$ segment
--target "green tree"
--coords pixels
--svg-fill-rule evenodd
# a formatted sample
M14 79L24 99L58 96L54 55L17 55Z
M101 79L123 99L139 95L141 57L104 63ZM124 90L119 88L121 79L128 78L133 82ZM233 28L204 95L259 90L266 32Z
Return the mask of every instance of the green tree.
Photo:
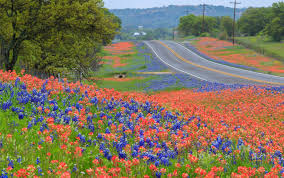
M212 33L217 27L217 19L213 17L205 16L204 21L204 32L202 32L203 24L203 17L201 16L196 16L192 14L191 15L185 16L180 18L180 22L178 28L179 32L184 36L192 35L199 36L203 33Z
M280 2L278 3L274 3L272 6L272 13L271 18L272 20L268 24L265 29L266 34L270 36L276 41L280 41L284 36L284 2Z
M214 17L209 16L205 16L204 25L204 32L202 33L207 33L212 34L216 29L217 31L218 26L217 23L217 19ZM199 20L197 23L202 24L203 22L203 18L202 16L198 16Z
M233 30L233 20L232 18L228 16L225 16L221 18L221 21L220 28L222 32L226 32L228 36L232 36Z
M248 8L242 15L238 21L239 28L241 33L242 33L249 36L255 36L255 35L263 30L264 30L265 26L270 22L270 18L271 8Z
M113 14L109 13L107 9L103 8L103 2L100 0L47 0L0 0L0 40L1 52L0 57L2 64L4 63L6 70L13 70L19 58L19 55L23 54L30 49L36 49L35 53L29 55L34 55L39 58L28 61L36 68L44 70L56 72L72 70L84 70L92 63L96 53L100 45L110 43L120 27L119 21Z
M181 17L180 20L178 27L179 33L184 36L188 36L194 34L192 33L196 33L192 30L194 30L197 20L197 17L195 15L191 14L191 15Z

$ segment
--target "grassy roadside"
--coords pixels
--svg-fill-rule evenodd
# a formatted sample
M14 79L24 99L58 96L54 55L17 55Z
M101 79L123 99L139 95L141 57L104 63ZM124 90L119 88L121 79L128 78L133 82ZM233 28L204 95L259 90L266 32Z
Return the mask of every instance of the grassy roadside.
M275 58L284 62L284 44L279 42L275 42L270 40L266 38L260 37L237 37L236 39L237 43L242 45L246 47L254 50L259 53L263 54L263 55Z
M195 36L188 36L184 37L179 37L175 39L175 41L179 42L190 41L188 40L193 40L197 37Z

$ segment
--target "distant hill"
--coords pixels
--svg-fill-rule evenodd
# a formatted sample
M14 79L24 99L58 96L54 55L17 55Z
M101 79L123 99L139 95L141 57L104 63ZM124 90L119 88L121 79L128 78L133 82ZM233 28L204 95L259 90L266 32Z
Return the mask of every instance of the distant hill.
M201 5L197 6L182 6L170 5L172 6L154 8L142 9L115 9L109 10L117 16L122 20L122 26L125 28L135 28L138 26L144 26L144 28L170 28L174 27L178 24L180 16L185 16L187 13L197 15L202 15L203 8ZM233 17L233 8L226 7L222 6L218 6L208 5L206 8L206 16L229 16ZM239 18L242 12L243 12L247 9L244 8L236 10L237 18Z

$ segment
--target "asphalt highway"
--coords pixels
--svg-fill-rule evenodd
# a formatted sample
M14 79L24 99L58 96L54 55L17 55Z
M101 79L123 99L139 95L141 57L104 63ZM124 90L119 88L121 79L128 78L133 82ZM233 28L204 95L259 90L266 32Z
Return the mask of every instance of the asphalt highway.
M284 86L284 77L282 77L266 74L256 72L229 66L213 62L203 58L189 49L180 44L176 42L170 41L145 41L145 44L151 49L153 54L157 56L157 58L167 65L168 67L176 72L184 73L196 78L207 81L211 82L215 82L227 84L257 84L264 85L262 84L277 86Z

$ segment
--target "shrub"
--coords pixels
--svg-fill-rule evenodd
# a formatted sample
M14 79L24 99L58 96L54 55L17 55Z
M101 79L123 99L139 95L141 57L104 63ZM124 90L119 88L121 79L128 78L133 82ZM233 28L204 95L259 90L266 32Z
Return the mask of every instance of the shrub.
M200 36L203 37L210 37L210 34L207 32L202 33Z
M229 37L226 31L224 31L220 33L218 37L218 39L223 40L228 40L229 38Z

